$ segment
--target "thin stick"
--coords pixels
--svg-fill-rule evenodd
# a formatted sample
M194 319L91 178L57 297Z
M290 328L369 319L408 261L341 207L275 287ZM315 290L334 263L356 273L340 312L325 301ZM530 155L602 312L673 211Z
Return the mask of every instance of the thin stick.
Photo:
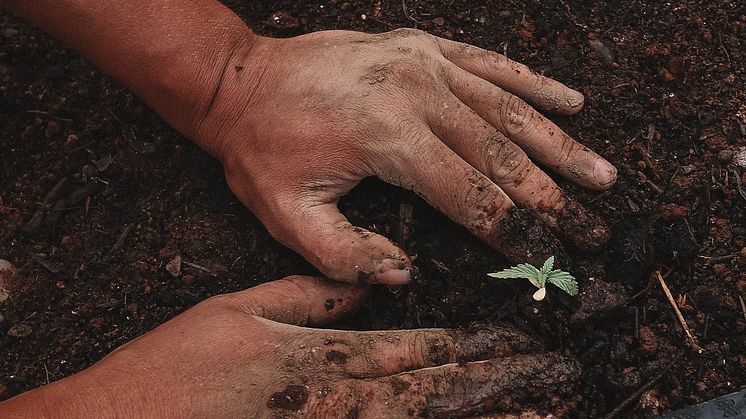
M183 264L199 270L203 271L212 276L217 278L219 275L213 271L205 267L192 262L184 261L183 260Z
M658 381L670 370L672 366L676 364L681 357L682 353L679 353L666 367L661 370L651 379L640 388L628 397L614 409L603 418L606 419L611 419L615 417L625 408L631 403L638 400L641 395Z
M655 274L669 302L673 308L678 319L686 335L689 346L695 351L700 354L704 352L704 349L699 346L696 336L692 334L676 303L672 294L664 279L661 275L660 271L656 270Z
M709 263L721 262L724 261L729 260L736 257L740 255L740 252L737 252L732 254L721 256L705 256L701 255L697 257L704 259Z
M745 321L746 319L746 303L745 305L744 300L739 294L739 299L742 311L744 318Z

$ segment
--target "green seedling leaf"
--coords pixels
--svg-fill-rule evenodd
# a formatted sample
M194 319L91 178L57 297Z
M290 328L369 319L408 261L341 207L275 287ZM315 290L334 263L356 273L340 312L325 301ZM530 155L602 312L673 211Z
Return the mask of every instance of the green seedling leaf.
M559 270L554 270L549 273L547 277L547 281L553 284L564 291L568 294L572 296L577 295L578 291L578 287L577 283L575 279L572 275L567 272Z
M493 273L488 273L487 275L494 278L503 279L528 279L538 290L532 295L535 300L540 301L544 299L546 295L546 283L548 282L553 284L566 293L573 296L577 295L578 291L578 286L576 280L570 273L557 269L553 269L555 259L554 256L550 256L539 269L530 264L525 263Z
M537 268L529 264L523 263L525 264L520 264L514 267L508 268L496 273L488 273L487 275L494 278L503 279L528 279L532 284L538 288L544 287L545 283L545 278ZM541 281L538 280L543 277Z
M544 263L541 269L542 274L548 275L552 270L554 264L554 260L555 260L554 256L550 256Z

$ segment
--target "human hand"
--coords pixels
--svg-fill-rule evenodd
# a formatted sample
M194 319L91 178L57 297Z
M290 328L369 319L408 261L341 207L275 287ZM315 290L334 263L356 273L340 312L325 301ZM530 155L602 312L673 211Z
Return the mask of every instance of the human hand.
M223 161L228 183L239 199L259 217L274 238L300 253L328 277L339 280L402 284L409 280L410 261L405 252L384 237L351 225L336 207L338 199L365 177L374 176L411 190L512 260L542 263L549 255L562 256L563 249L555 234L583 249L596 249L608 239L608 228L562 192L555 182L528 158L532 158L580 185L599 191L613 186L617 170L597 154L576 141L518 97L546 111L567 115L580 111L584 96L503 56L413 30L398 30L381 34L335 31L318 32L290 39L257 38L249 49L236 51L227 61L221 82L195 136L197 141Z
M615 180L616 170L594 152L580 145L518 97L546 110L561 114L575 114L583 105L583 95L502 56L409 29L377 34L327 30L284 40L256 36L233 12L214 0L146 0L135 3L114 1L4 0L3 4L64 40L141 97L170 124L222 160L228 182L239 199L257 215L275 238L298 252L330 278L351 282L407 283L412 263L404 251L383 237L351 225L336 209L337 199L369 175L415 191L441 211L514 261L539 263L552 254L562 261L563 248L553 234L583 249L597 249L608 239L608 228L565 195L551 179L529 160L528 156L587 188L608 189Z
M538 353L541 346L525 335L504 325L460 330L430 329L365 332L316 329L303 326L327 324L358 307L365 297L366 288L315 278L296 276L206 300L147 334L123 346L92 367L79 374L25 394L0 405L0 414L12 417L13 409L30 413L29 406L52 409L55 417L64 417L67 412L82 418L87 412L99 417L338 417L467 416L495 410L516 409L516 403L569 393L580 372L578 363L555 353Z

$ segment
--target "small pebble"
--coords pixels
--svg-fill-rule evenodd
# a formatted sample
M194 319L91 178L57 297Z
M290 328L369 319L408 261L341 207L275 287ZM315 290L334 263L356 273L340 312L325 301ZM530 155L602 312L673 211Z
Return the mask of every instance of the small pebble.
M10 294L9 288L10 288L12 279L17 273L17 268L13 264L6 260L0 258L0 303L4 302L9 298Z
M726 150L721 150L718 154L718 159L722 162L729 162L733 159L734 153L732 150L724 149Z
M641 354L645 356L649 356L655 353L659 346L657 337L651 328L647 326L642 326L639 330L639 349Z
M737 166L742 169L746 169L746 147L741 147L734 157L733 159L733 163Z
M182 256L178 255L177 256L167 263L165 267L167 271L170 275L174 277L178 277L181 273L181 257Z
M658 390L655 388L647 390L640 396L639 402L639 406L645 413L649 417L660 415L666 408L666 400L665 396L660 395Z
M67 137L65 142L63 146L63 150L67 152L71 151L73 149L77 146L79 142L79 138L77 135L73 134L69 134Z
M690 174L696 170L695 166L691 165L681 166L681 170L684 175L686 175Z
M23 338L30 336L33 332L33 329L27 324L20 323L14 325L7 331L7 335L9 336Z

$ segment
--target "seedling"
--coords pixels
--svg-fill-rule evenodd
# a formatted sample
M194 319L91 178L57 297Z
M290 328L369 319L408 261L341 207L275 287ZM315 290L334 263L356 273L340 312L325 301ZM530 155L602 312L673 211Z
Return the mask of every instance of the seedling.
M525 263L494 273L488 273L487 275L494 278L505 279L528 279L538 290L533 295L534 300L539 301L543 300L546 295L546 284L548 282L553 284L571 296L577 295L578 291L578 286L576 280L570 273L557 269L553 269L554 261L554 256L550 256L539 269L530 264Z

